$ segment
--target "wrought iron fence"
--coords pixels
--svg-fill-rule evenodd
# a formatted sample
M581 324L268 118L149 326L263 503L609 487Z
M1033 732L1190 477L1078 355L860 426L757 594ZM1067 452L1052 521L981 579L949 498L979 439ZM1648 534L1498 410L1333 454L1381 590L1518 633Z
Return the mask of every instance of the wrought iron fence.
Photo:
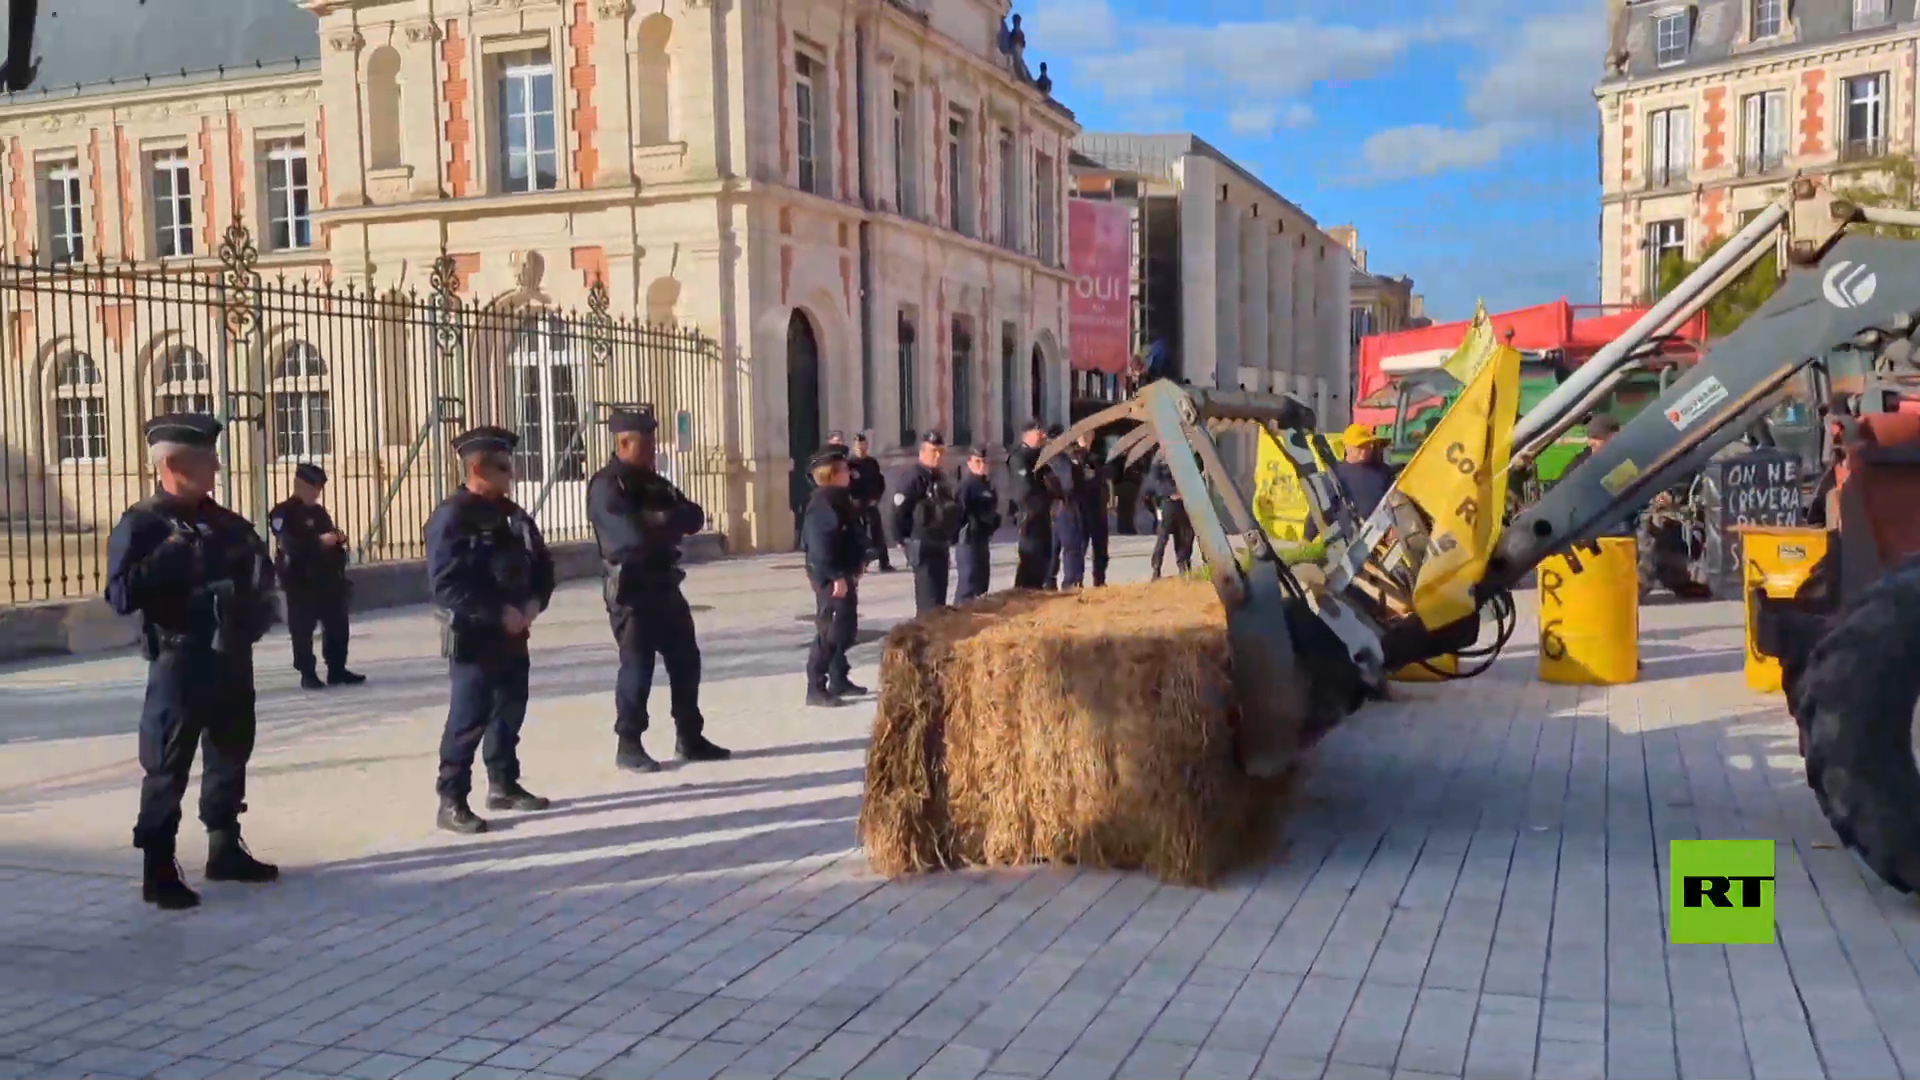
M716 516L723 510L726 468L722 421L724 372L716 344L694 330L645 325L610 315L604 283L594 283L585 313L514 302L477 306L462 302L451 258L436 261L427 291L394 292L262 276L251 236L236 224L219 247L219 265L182 268L16 263L0 265L0 323L6 363L0 367L0 547L6 553L6 604L100 594L107 535L124 508L153 489L142 431L148 417L170 411L206 411L223 419L221 500L258 523L290 492L296 465L317 462L330 474L325 500L360 563L420 558L425 518L459 482L448 438L463 427L494 422L520 433L518 500L535 513L550 542L589 538L585 483L611 449L602 420L614 406L650 406L660 421L661 470Z

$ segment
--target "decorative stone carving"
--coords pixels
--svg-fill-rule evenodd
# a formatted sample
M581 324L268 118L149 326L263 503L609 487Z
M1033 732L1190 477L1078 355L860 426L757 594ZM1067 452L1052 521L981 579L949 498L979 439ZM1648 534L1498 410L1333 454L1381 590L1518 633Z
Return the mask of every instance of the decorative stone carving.
M631 15L634 10L633 0L598 0L595 9L596 15L603 19L623 19Z
M330 49L339 52L357 51L365 46L365 38L356 30L351 30L332 33L327 38Z
M683 0L683 5L685 9L690 11L697 10L710 10L713 6L714 0Z
M435 42L441 39L443 35L436 23L430 22L409 25L404 28L404 33L408 41L415 44Z

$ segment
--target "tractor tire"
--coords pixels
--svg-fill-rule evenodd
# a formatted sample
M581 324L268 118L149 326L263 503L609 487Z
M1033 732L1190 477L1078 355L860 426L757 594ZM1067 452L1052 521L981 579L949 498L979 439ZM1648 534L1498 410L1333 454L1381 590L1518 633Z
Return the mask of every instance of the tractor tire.
M1893 570L1849 605L1815 646L1789 691L1789 705L1799 730L1809 786L1839 839L1892 887L1909 894L1920 887L1920 774L1912 742L1915 705L1920 701L1920 562L1909 561Z

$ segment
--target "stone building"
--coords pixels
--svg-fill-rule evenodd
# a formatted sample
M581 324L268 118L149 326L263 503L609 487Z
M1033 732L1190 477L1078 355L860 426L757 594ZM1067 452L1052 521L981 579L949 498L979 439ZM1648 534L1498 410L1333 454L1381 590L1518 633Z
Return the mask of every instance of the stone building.
M1730 234L1779 194L1795 174L1824 179L1828 188L1885 184L1882 160L1914 153L1916 42L1920 37L1913 0L1704 0L1682 4L1611 0L1606 74L1595 90L1601 116L1600 292L1603 302L1637 303L1654 291L1659 260L1673 255L1696 260L1713 240ZM1829 226L1822 203L1795 221L1796 239L1813 238Z
M1356 367L1361 339L1369 335L1391 333L1422 327L1431 323L1425 316L1423 298L1413 291L1414 281L1406 275L1390 276L1371 272L1368 267L1367 250L1360 245L1357 229L1351 225L1339 225L1328 230L1329 235L1346 247L1353 261L1350 291L1350 345Z
M1158 339L1170 343L1175 375L1199 386L1295 392L1315 406L1325 424L1342 424L1350 409L1349 287L1352 264L1346 247L1319 227L1309 215L1217 149L1195 136L1086 133L1074 140L1076 189L1084 195L1134 201L1139 262L1136 332L1143 347Z
M228 266L214 252L230 224L243 226L258 247L257 273L320 291L307 315L261 310L253 359L223 376L237 339L220 333L219 307L142 310L139 341L123 342L109 301L63 326L112 341L100 356L52 333L45 304L11 304L8 395L36 396L40 431L16 457L41 456L64 475L115 457L115 471L138 476L138 453L91 452L135 445L143 417L172 406L223 408L249 393L270 404L244 437L264 443L262 499L297 459L326 460L377 494L436 466L434 421L500 419L523 428L523 459L548 475L549 516L578 532L603 407L640 398L659 409L677 481L700 495L733 551L790 545L795 468L834 429L871 429L883 449L939 427L954 441L1009 442L1004 416L1065 415L1067 276L1064 271L1065 153L1078 127L1026 69L1022 35L1005 30L1006 6L949 0L766 0L716 5L709 0L224 0L41 0L33 87L0 100L0 233L8 260L132 262L143 277L215 282ZM456 375L425 374L444 329L431 312L379 322L387 298L433 294L437 262L469 325ZM333 381L326 443L299 434L315 423L293 395L325 365ZM109 404L67 408L62 370L90 379ZM562 311L587 312L635 328L609 345ZM78 480L61 477L41 502L70 501ZM617 379L606 362L631 347L637 357Z

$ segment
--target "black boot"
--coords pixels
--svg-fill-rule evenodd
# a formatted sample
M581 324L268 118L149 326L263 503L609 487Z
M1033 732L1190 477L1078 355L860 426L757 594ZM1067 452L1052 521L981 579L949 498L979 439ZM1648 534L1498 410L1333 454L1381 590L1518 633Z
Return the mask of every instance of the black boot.
M524 789L518 781L495 784L491 784L486 804L490 810L538 811L547 809L550 805L550 800L533 794Z
M279 874L278 866L258 860L250 854L241 840L238 828L209 829L209 853L205 871L206 880L257 884L277 881Z
M817 688L810 688L807 693L805 703L808 707L818 707L835 708L847 704L842 697L828 690Z
M360 685L366 682L366 676L351 671L343 667L329 669L326 681L328 686L345 685Z
M852 697L865 696L870 693L869 689L854 683L849 679L843 677L839 679L830 681L826 691L829 695L841 697Z
M676 739L675 757L682 762L707 762L728 760L731 756L730 751L711 742L702 735L691 735Z
M616 766L621 770L650 773L659 772L661 768L660 764L647 752L639 738L620 737L616 757Z
M440 828L452 832L469 835L483 833L488 830L488 822L472 812L465 796L441 796L436 825Z
M321 690L326 688L327 684L320 679L315 671L311 669L301 669L300 674L300 687L305 690Z
M200 896L184 883L179 866L171 850L145 849L143 855L142 900L164 910L177 911L195 908L200 902Z

